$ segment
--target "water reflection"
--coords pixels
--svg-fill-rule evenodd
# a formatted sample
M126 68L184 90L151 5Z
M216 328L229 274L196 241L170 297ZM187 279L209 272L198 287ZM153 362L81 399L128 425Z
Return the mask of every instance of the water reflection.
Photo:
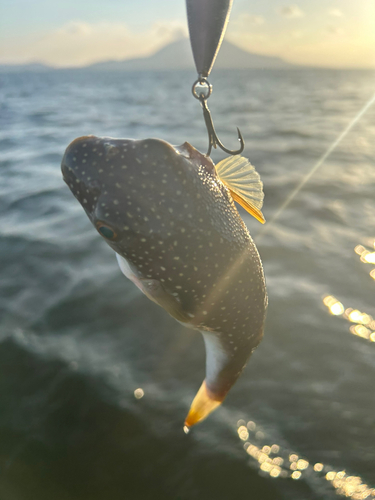
M375 252L367 250L363 245L358 245L355 247L355 251L360 257L362 262L371 264L375 264Z
M375 320L371 315L352 308L345 308L341 302L332 295L323 296L323 303L332 315L341 316L349 322L357 324L350 326L349 330L352 334L375 343Z
M373 248L370 250L362 245L361 244L356 246L354 250L356 254L360 256L361 263L362 262L366 264L375 264L375 240L371 240L373 241L370 241L368 246ZM375 279L375 268L374 268L370 271L369 275L374 279Z
M290 478L297 481L307 475L315 475L330 482L338 495L349 497L355 500L359 500L375 498L375 489L362 482L361 477L348 475L345 471L334 471L329 466L319 462L312 464L306 459L301 457L296 453L290 451L283 448L277 444L264 444L264 434L253 421L246 422L240 419L237 423L237 432L240 439L245 442L243 446L245 450L252 460L252 464L258 467L259 470L273 478Z
M141 388L137 388L134 392L134 396L136 399L140 399L143 398L144 394L144 390Z
M246 422L241 420L237 422L237 430L239 438L244 442L244 449L252 459L252 463L257 466L259 470L273 478L290 478L297 481L307 475L315 475L330 482L337 494L357 500L375 498L375 489L365 484L359 476L348 475L346 471L334 471L327 465L321 462L312 464L306 459L275 444L264 444L264 434L253 421ZM349 330L352 334L375 343L375 320L372 315L350 307L345 307L343 303L332 295L326 295L321 299L331 315L340 316L351 324ZM370 264L375 264L375 240L370 242L368 247L373 246L371 250L362 245L357 245L354 252L360 256L361 263ZM375 267L368 273L375 281Z
M327 306L329 310L332 315L341 315L344 313L345 309L342 303L338 301L335 297L328 295L324 297L323 298L323 304Z

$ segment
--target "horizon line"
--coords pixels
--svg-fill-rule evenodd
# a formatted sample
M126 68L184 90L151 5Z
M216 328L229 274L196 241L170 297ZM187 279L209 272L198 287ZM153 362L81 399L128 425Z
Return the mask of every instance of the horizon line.
M27 62L20 63L14 62L0 62L0 68L6 66L13 68L20 68L34 65L43 66L43 70L70 70L89 69L97 64L114 63L124 63L139 60L146 60L152 57L168 46L183 40L190 40L183 36L165 44L152 53L147 55L122 59L105 59L80 65L66 66L58 66L38 60L31 60ZM285 68L258 67L250 68L219 68L219 71L234 70L250 70L255 69L267 70L314 69L338 70L367 71L375 70L375 66L357 67L350 66L334 67L331 66L309 65L289 62L280 56L276 55L267 55L255 52L251 52L228 40L226 40L222 43L227 43L248 54L268 58L276 58L286 64ZM185 71L191 68L175 68L171 67L162 69L145 69L127 70L123 68L119 69L112 69L112 71Z

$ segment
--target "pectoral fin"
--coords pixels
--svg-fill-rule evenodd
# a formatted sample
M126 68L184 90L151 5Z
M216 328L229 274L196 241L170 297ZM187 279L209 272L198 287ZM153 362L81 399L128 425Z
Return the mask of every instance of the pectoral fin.
M124 275L134 283L148 298L162 307L173 317L180 322L186 323L191 318L184 312L178 299L166 291L163 286L162 283L157 280L140 278L135 269L125 258L116 253L116 255L120 268Z
M263 184L253 165L245 158L239 155L235 155L225 159L220 162L215 166L218 176L223 183L229 190L234 200L238 203L253 216L263 224L265 219L261 211L263 204L264 195L263 190Z
M188 315L183 310L181 304L178 299L166 291L163 286L159 281L151 279L141 279L140 282L142 285L141 289L148 298L156 303L165 309L172 317L181 322L185 323L190 319Z

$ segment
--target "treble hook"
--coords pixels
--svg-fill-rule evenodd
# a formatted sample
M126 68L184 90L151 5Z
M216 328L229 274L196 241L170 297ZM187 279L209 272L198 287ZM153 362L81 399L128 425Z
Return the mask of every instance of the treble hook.
M217 146L225 152L230 155L237 155L242 153L245 145L243 137L238 127L237 128L238 135L238 139L241 145L238 150L230 150L225 147L219 139L215 130L211 114L207 104L207 100L210 96L212 92L212 87L208 81L205 77L200 76L194 83L192 89L193 96L200 101L203 111L204 118L208 134L209 140L209 145L208 150L206 156L210 156L211 151L213 146L216 149ZM202 90L199 95L196 91L197 84L203 85L207 86L207 91L206 95Z

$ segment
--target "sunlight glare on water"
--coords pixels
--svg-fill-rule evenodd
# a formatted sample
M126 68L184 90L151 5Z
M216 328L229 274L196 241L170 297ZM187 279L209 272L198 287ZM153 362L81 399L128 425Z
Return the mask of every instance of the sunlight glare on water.
M143 398L144 394L144 390L142 388L138 388L134 391L134 395L136 399L140 399Z
M351 325L348 331L357 336L375 343L375 321L373 317L356 309L349 308L345 308L342 303L332 296L325 296L323 299L323 304L326 305L332 315L341 316L348 321L352 323L358 323L355 325Z
M294 480L298 480L304 477L304 473L310 476L315 473L320 480L325 479L330 482L337 494L343 496L358 500L373 498L375 497L375 489L369 486L358 476L353 476L349 475L344 471L338 471L330 470L330 467L320 462L316 462L313 466L307 459L301 458L297 453L290 453L277 444L267 445L254 444L259 440L254 432L257 426L252 421L250 427L252 428L251 435L247 430L248 426L243 425L243 419L236 429L241 440L246 440L243 446L248 455L253 459L252 465L257 464L260 471L268 475L272 478L290 478Z

